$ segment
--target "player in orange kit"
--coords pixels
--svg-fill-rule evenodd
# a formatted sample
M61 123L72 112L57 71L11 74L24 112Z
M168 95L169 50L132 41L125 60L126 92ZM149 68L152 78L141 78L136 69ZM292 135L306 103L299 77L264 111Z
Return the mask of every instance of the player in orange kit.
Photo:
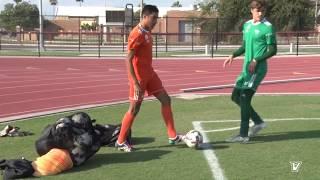
M157 7L152 5L145 5L142 11L143 18L140 22L131 32L128 39L128 52L126 64L127 65L129 84L130 87L129 92L130 105L129 109L124 116L122 121L121 130L117 141L114 146L119 150L127 152L132 152L132 145L126 141L127 134L133 123L133 122L139 111L144 97L145 92L156 97L161 103L161 107L162 115L166 125L170 144L175 144L181 141L183 136L176 133L171 106L171 100L164 88L161 81L152 66L152 40L151 31L157 23L158 13L159 11Z

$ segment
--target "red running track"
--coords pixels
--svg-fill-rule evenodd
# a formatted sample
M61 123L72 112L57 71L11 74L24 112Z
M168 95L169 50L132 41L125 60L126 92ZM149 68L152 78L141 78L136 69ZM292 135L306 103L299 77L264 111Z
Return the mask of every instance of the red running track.
M16 118L22 115L31 115L35 113L65 109L88 105L95 105L120 101L127 100L128 92L127 77L124 60L122 59L92 59L60 58L0 58L0 121L4 121L11 118ZM241 70L242 61L237 59L231 67L224 69L222 67L223 60L205 60L199 59L177 60L156 59L154 62L154 68L158 73L165 87L170 94L181 93L181 89L217 85L233 84L237 76ZM320 78L320 61L319 57L292 57L280 58L276 57L269 60L269 72L265 80L267 81L291 79L312 78ZM319 80L309 81L262 85L258 91L260 93L320 93ZM226 93L232 92L230 88L215 90L203 92Z

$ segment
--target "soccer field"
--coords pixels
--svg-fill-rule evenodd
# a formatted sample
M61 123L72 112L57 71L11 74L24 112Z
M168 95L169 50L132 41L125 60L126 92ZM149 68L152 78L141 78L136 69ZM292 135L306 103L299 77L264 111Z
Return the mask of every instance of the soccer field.
M102 147L98 153L82 166L76 167L71 170L55 176L40 178L44 179L100 179L123 180L188 179L213 179L220 171L224 179L254 180L265 179L320 179L320 155L319 151L320 135L320 111L319 96L291 96L256 96L253 101L254 107L267 122L268 127L257 136L251 139L249 144L225 143L224 140L230 136L238 133L239 120L239 108L232 103L229 96L215 96L189 100L173 98L173 107L177 131L184 133L195 127L203 129L203 134L208 142L204 144L202 149L197 150L189 148L182 144L174 146L169 145L166 135L166 130L160 112L160 104L156 101L145 101L133 127L133 141L137 150L132 153L119 152L114 147ZM17 137L8 137L0 138L0 159L16 159L23 156L29 160L34 160L37 156L34 146L35 141L44 127L57 119L71 113L66 113L15 122L11 122L10 125L19 126L22 130L34 132L33 136ZM128 107L128 103L85 110L100 124L116 124L120 122ZM297 172L293 172L290 162L301 162ZM0 124L0 128L4 128L5 124Z

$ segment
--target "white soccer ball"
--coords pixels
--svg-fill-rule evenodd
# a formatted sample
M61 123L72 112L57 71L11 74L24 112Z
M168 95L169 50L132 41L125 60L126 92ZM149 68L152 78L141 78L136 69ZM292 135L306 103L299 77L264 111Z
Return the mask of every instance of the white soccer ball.
M203 142L203 138L202 134L199 131L195 130L191 130L184 136L183 140L186 144L188 147L193 148L199 148L200 144L204 143Z

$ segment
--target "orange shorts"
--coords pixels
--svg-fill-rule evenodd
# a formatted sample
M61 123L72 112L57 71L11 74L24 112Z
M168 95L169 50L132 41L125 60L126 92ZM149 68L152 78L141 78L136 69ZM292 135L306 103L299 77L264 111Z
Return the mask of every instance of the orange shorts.
M162 82L156 73L154 73L152 77L149 79L143 80L139 80L139 82L141 89L143 93L142 93L143 95L139 97L135 96L134 85L133 81L129 81L129 87L130 85L129 94L129 99L132 101L142 101L144 97L145 92L147 92L148 96L153 95L158 92L164 91L164 86L163 88Z

